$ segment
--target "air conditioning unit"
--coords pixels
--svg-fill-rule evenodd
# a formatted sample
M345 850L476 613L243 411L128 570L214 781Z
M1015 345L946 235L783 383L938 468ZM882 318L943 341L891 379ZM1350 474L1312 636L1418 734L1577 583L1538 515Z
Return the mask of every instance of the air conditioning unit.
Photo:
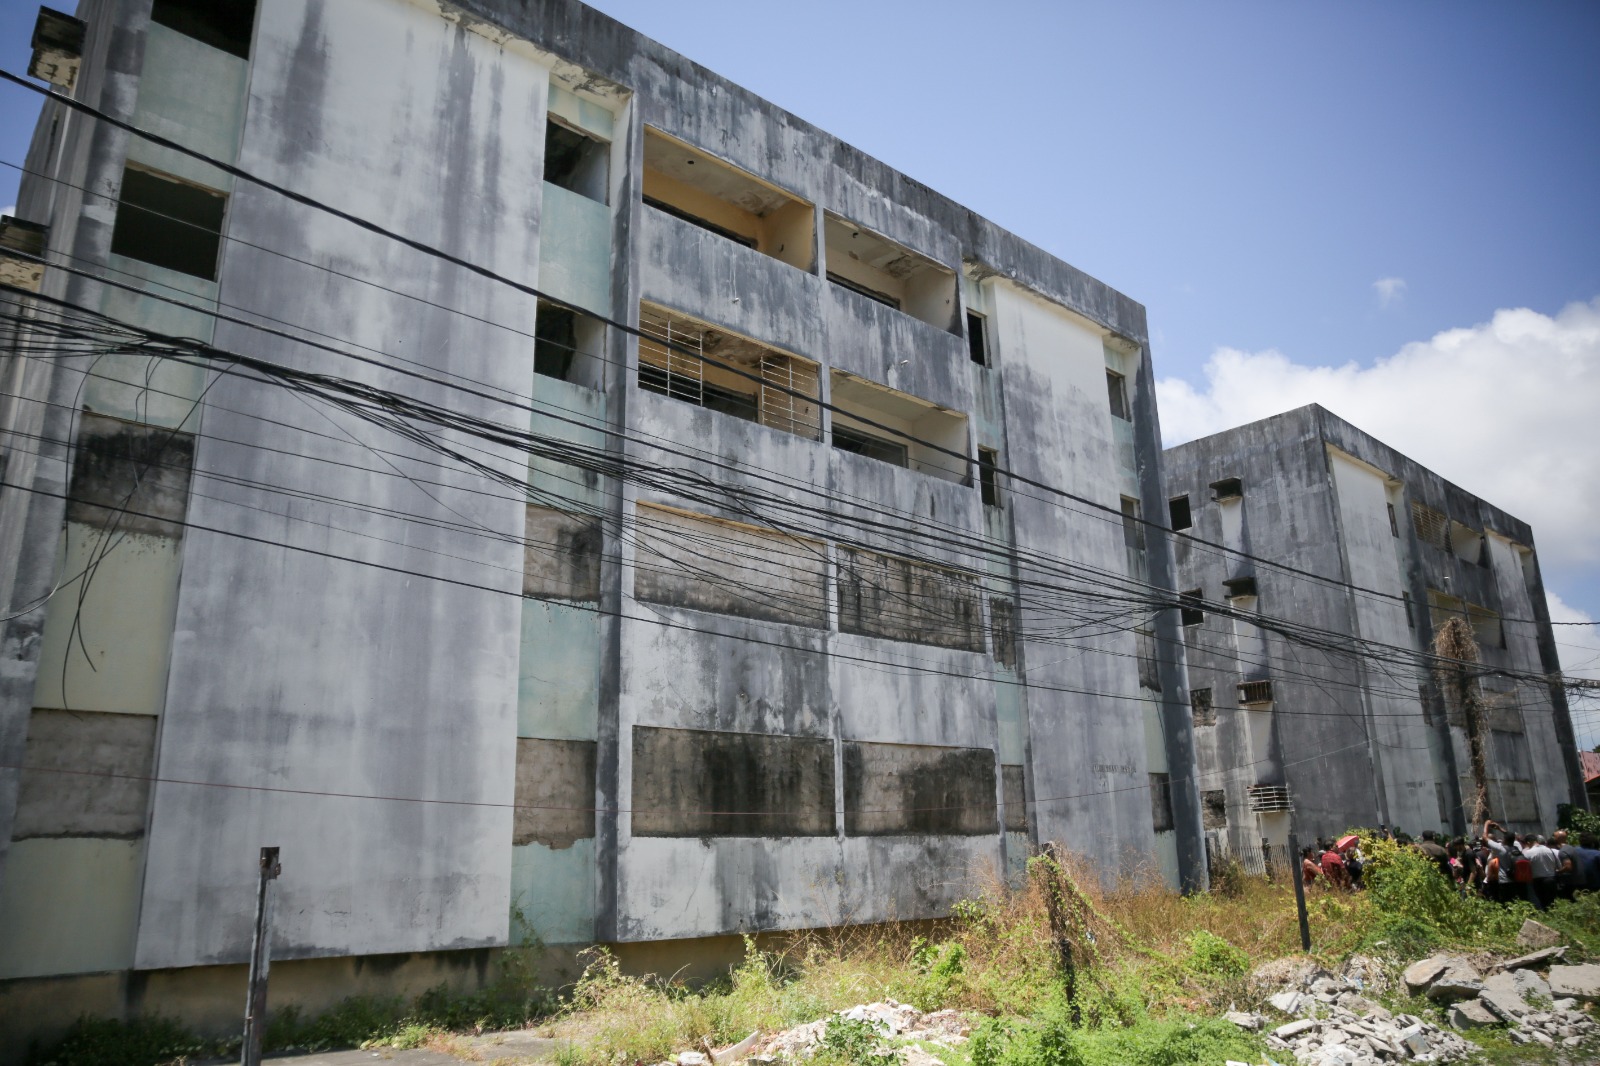
M1272 681L1268 680L1253 681L1242 682L1237 685L1239 704L1248 707L1264 707L1270 705L1273 701Z
M0 283L35 292L40 292L45 265L43 257L47 238L46 226L7 216L0 217Z
M40 8L31 40L32 52L29 67L29 75L71 92L75 84L83 53L87 30L85 21L49 8Z
M1247 787L1249 809L1256 813L1286 813L1292 810L1287 786L1282 784L1258 784Z

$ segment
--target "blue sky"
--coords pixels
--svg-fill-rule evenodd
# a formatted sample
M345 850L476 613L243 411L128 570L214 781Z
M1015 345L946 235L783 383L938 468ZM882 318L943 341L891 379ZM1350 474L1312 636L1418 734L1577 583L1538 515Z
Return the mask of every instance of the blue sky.
M1600 509L1569 501L1600 496L1600 460L1588 414L1600 394L1600 3L1399 3L914 3L598 0L596 7L852 143L1146 304L1169 438L1206 432L1322 395L1317 368L1343 368L1334 410L1535 525L1549 588L1572 610L1600 618ZM37 101L0 86L0 161L21 162ZM0 65L21 71L36 5L0 0ZM1468 365L1479 375L1547 375L1543 390L1452 389L1451 368ZM1600 631L1568 626L1562 658L1571 668L1596 659ZM1397 411L1394 385L1423 375L1444 385L1412 390ZM1225 403L1215 389L1259 382L1261 395ZM13 202L16 172L0 168L0 207ZM1219 371L1218 353L1232 353L1232 378ZM1552 414L1549 395L1569 401Z

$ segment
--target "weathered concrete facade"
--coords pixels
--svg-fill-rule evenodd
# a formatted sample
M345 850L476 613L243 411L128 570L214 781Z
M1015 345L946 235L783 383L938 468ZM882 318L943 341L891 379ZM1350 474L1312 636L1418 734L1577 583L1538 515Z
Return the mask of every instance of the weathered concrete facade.
M1472 622L1485 674L1476 682L1486 708L1490 815L1517 830L1551 829L1560 803L1584 804L1573 733L1562 687L1542 679L1560 672L1530 528L1314 404L1167 450L1169 518L1197 540L1176 539L1179 591L1196 595L1184 632L1209 845L1247 854L1285 844L1291 829L1302 843L1358 825L1466 832L1474 788L1463 711L1413 653L1431 653L1435 629L1454 614ZM1355 639L1344 651L1309 648L1247 621L1256 612ZM1224 602L1246 616L1223 617L1206 608Z
M535 935L548 944L687 942L734 933L940 916L984 874L1014 870L1042 840L1094 851L1106 873L1151 862L1176 885L1205 882L1193 745L1173 611L1060 652L1033 588L1062 581L1056 563L1172 588L1168 539L1120 516L1161 513L1166 503L1143 307L736 85L575 2L273 0L242 22L174 26L168 2L84 2L89 31L77 99L554 297L542 301L50 104L29 164L72 184L29 179L18 215L50 225L51 261L122 283L51 269L43 291L148 329L414 396L605 455L619 467L698 471L715 490L697 495L454 435L447 442L530 489L518 493L422 444L262 382L133 353L11 363L18 390L0 519L8 610L0 697L0 1019L91 987L82 1009L183 1009L184 973L246 959L258 846L283 849L274 959L299 961L386 960L381 972L481 974L481 952ZM158 229L185 210L215 229L210 246ZM114 774L115 786L51 783L73 767ZM297 337L378 359L357 363Z

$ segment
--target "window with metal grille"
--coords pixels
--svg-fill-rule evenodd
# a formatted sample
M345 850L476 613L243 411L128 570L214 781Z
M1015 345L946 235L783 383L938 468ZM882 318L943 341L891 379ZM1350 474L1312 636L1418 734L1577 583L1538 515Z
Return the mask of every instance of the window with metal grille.
M816 364L646 304L640 309L639 384L642 389L814 440L820 437L819 372Z
M1413 528L1419 540L1441 551L1447 551L1449 547L1449 521L1445 514L1420 502L1414 501L1411 507Z
M1279 813L1290 812L1292 808L1288 789L1286 785L1264 783L1248 786L1247 791L1250 810L1257 813Z
M1271 680L1258 680L1239 683L1237 687L1239 703L1246 706L1263 706L1269 704L1273 701L1273 689Z

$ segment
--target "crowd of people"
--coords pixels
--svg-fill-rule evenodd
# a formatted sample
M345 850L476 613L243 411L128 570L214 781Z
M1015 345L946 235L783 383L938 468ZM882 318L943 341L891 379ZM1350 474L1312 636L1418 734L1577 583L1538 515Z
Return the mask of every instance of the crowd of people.
M1445 839L1432 830L1423 831L1418 841L1398 832L1388 835L1404 846L1409 846L1431 861L1448 881L1464 893L1476 893L1489 900L1502 903L1524 900L1544 911L1557 899L1572 899L1577 892L1600 891L1600 838L1587 832L1574 837L1565 830L1558 830L1550 836L1514 833L1490 819L1476 838ZM1319 839L1315 847L1302 848L1301 870L1304 883L1349 890L1361 889L1364 860L1354 834L1335 840Z

